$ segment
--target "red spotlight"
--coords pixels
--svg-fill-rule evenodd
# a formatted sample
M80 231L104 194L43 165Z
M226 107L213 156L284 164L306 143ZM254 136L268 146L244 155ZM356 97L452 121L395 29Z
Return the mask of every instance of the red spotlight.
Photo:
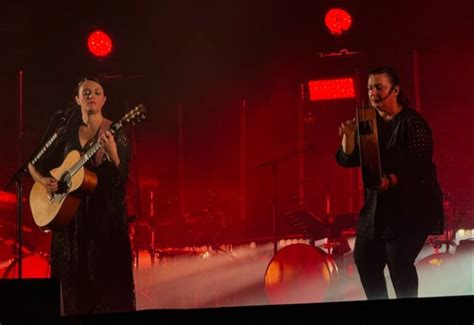
M352 24L352 18L350 14L346 11L338 8L334 8L329 10L326 14L325 18L325 22L326 26L333 35L339 36L343 34L344 32L348 31Z
M311 101L328 100L348 98L354 98L355 96L354 82L353 78L340 78L338 79L314 80L308 82L309 93Z
M88 48L91 53L97 57L104 57L110 54L112 50L112 41L110 37L104 32L100 30L96 30L89 35L87 42Z

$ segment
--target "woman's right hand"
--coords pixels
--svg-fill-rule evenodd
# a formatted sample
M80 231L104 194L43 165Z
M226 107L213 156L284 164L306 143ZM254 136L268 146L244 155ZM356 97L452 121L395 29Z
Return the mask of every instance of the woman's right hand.
M58 189L58 181L55 179L51 177L42 177L39 181L46 189L48 192L53 193L57 191Z
M352 120L348 120L342 123L341 124L339 128L339 134L340 136L345 135L352 135L355 133L356 127L356 121L354 117Z
M28 169L33 179L42 185L46 188L48 192L52 193L57 191L58 189L58 182L55 178L51 177L45 177L37 170L35 166L30 163L28 163Z

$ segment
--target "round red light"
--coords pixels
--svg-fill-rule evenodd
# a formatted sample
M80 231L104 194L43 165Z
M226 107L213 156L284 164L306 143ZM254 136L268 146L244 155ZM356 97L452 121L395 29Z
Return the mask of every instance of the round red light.
M350 28L352 24L352 18L350 14L346 11L342 9L336 8L329 10L326 14L325 19L325 23L330 32L335 35L340 36Z
M100 57L104 57L110 54L112 50L112 41L110 37L104 32L100 30L96 30L89 35L87 42L88 48L91 53L95 56Z

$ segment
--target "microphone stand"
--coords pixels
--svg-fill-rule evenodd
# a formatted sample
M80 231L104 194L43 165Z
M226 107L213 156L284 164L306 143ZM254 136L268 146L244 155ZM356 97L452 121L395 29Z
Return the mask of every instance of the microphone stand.
M22 257L23 243L22 245L23 239L22 233L23 221L23 199L22 201L23 195L23 177L27 172L26 163L21 168L17 170L8 183L4 189L7 190L13 182L16 184L17 206L17 250L18 272L18 278L21 279L22 277Z
M135 161L133 165L133 171L136 182L136 201L135 199L136 208L135 229L134 234L135 238L133 238L134 242L134 252L135 266L138 271L139 267L139 255L140 233L139 228L142 215L141 198L141 194L139 180L138 161L137 157L136 142L135 129L132 125L131 130L131 151L132 155L131 159L134 159ZM152 261L154 261L155 252L154 249L154 243L151 242L150 253L152 257ZM151 251L152 247L154 251Z
M287 160L297 155L305 153L309 151L315 151L314 146L307 146L309 147L300 150L296 150L287 154L273 159L259 164L255 168L271 167L272 171L272 224L273 242L273 246L274 256L277 252L277 240L278 242L277 233L277 184L278 164L283 161Z
M67 119L64 115L59 119L64 123L59 125L48 141L40 145L32 159L29 160L20 167L13 175L9 181L4 187L5 192L14 183L16 184L17 204L17 250L18 272L18 279L22 278L23 238L23 234L22 230L23 226L23 177L28 174L28 169L27 167L29 162L35 163L41 158L56 141L59 137L60 140L66 133L73 116L76 114L74 110ZM43 137L43 140L49 132L52 125L51 120L49 126Z

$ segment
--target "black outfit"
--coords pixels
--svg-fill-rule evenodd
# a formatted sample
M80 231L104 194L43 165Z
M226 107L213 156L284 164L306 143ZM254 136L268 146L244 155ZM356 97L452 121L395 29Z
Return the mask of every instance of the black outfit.
M131 250L126 219L125 191L130 153L128 141L124 133L119 130L115 136L120 162L118 169L102 152L103 161L96 159L100 151L86 163L85 167L97 175L98 183L93 193L80 193L81 202L73 219L67 227L53 230L51 248L51 276L60 279L62 290L64 309L66 315L112 312L126 312L135 310L135 297ZM64 141L57 146L52 155L38 166L41 173L57 167L71 150L86 152L97 140L99 131L91 141L82 147L79 141L79 127L82 121L79 116L72 122Z
M394 174L398 177L398 184L383 192L365 185L365 203L361 210L357 225L357 234L354 252L354 257L364 289L368 299L388 298L384 274L384 268L387 264L397 297L416 297L418 293L418 279L414 261L421 250L428 235L442 232L444 215L441 190L437 181L436 167L432 160L433 148L432 136L430 127L420 114L411 108L403 108L391 121L384 121L377 113L377 120L379 147L382 170L385 175ZM359 148L356 140L355 150L348 156L339 148L336 155L337 162L344 167L360 166Z

